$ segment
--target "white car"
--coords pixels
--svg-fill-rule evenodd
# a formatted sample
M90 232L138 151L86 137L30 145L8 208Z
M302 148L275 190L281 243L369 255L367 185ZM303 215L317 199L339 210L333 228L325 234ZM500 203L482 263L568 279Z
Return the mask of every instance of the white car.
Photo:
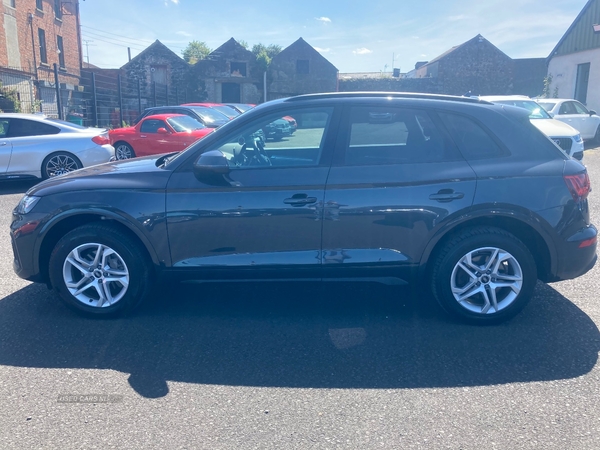
M0 113L0 179L37 178L45 179L86 167L107 162L114 157L114 149L110 144L108 133L105 129L84 127L57 119L52 119L40 114Z
M558 120L553 119L542 106L532 99L526 96L514 95L507 96L479 96L480 99L494 103L520 107L526 109L530 112L530 119L533 125L545 134L551 139L568 155L579 160L583 159L584 145L582 137L578 130L571 126Z
M581 134L584 140L594 140L600 144L600 118L594 110L589 110L577 100L570 99L566 99L544 98L536 101L549 113L551 117L566 123L578 130Z

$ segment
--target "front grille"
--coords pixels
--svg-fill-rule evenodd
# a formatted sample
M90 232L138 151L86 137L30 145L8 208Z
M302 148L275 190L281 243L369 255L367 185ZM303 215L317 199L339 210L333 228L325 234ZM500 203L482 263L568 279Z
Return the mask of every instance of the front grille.
M567 151L571 150L572 144L572 139L568 138L554 138L553 136L552 140L564 150Z

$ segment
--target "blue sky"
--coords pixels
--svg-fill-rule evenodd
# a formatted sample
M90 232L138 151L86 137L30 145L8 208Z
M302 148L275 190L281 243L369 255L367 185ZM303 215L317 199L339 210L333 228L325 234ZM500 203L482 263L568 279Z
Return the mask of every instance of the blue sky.
M200 2L192 0L86 0L80 2L80 10L83 40L88 41L89 62L104 68L119 67L127 62L127 46L131 47L133 57L157 38L179 55L190 40L204 41L213 50L232 37L250 44L276 44L286 47L301 36L336 66L340 72L390 72L393 64L404 72L414 68L415 62L430 60L452 47L481 34L511 58L546 57L584 6L588 0L384 0L371 1L257 0L238 2L223 2L222 9L218 2ZM87 54L85 44L83 48L84 60Z

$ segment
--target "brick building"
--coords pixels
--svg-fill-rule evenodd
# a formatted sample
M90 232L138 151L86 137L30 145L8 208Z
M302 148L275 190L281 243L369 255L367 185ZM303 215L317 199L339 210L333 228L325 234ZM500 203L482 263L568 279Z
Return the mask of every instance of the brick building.
M62 1L58 0L2 0L3 19L0 23L0 80L5 88L17 91L23 113L37 109L37 102L41 102L41 110L50 115L58 115L54 71L54 64L57 64L62 93L61 98L63 105L67 104L73 93L77 92L80 78L81 62L81 42L79 32L79 0Z

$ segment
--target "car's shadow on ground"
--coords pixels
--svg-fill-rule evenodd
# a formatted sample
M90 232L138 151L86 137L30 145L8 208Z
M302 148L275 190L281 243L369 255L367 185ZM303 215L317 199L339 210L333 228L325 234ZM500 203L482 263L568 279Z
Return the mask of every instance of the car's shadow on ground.
M411 388L471 386L574 378L587 373L595 366L600 345L600 334L592 319L549 286L539 283L533 301L523 313L508 323L491 327L468 326L453 322L427 301L415 305L402 288L363 283L315 283L212 284L164 289L159 291L160 300L151 302L131 317L115 320L95 320L82 318L64 307L51 291L40 285L30 285L0 301L0 364L24 367L61 368L110 368L130 374L130 386L144 397L160 397L168 394L167 381L246 386L328 388Z
M0 195L17 194L26 192L30 188L42 180L38 180L34 179L32 180L21 180L17 181L13 180L0 180Z

